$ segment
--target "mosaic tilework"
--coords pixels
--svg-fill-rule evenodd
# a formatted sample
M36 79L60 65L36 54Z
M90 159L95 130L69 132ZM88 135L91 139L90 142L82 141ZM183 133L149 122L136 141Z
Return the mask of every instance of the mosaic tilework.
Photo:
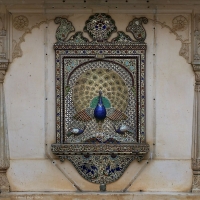
M142 23L146 24L148 21L148 19L144 17L140 17L142 18L136 18L131 21L128 26L126 30L128 31L126 32L131 32L136 40L141 42L145 42L144 41L146 38L146 32L143 26L142 27Z
M94 183L103 184L109 183L118 180L133 159L140 161L149 150L149 146L145 140L146 136L145 129L145 59L146 45L144 42L146 35L143 26L137 27L137 34L134 41L122 31L116 33L119 35L110 42L107 41L111 34L117 30L114 20L109 16L105 14L95 14L87 20L84 29L92 39L91 42L83 36L82 32L77 32L67 40L68 33L65 33L62 39L60 35L64 30L59 26L56 33L58 42L54 44L56 64L55 67L56 73L56 144L52 144L52 152L58 156L62 162L65 158L71 161L79 173L87 180ZM100 90L102 93L102 101L106 111L106 118L103 120L97 120L94 116L94 110L98 103L99 95ZM127 28L133 31L136 21L145 23L145 18L139 18L132 21ZM59 23L70 24L66 30L72 30L73 25L69 23L66 19L59 18Z
M119 179L121 174L125 171L129 164L134 160L134 156L130 155L122 155L124 156L116 155L95 155L87 157L83 155L76 155L70 156L65 157L72 162L76 168L79 173L87 180L90 180L91 182L101 184L110 183ZM84 162L81 161L84 160ZM99 166L101 167L96 167Z
M64 42L67 37L71 31L72 32L75 31L75 30L71 22L66 19L60 17L56 17L55 20L54 20L56 24L60 24L57 30L56 31L56 39L60 42Z
M107 40L111 34L117 30L116 26L114 21L110 16L103 13L99 13L90 17L86 22L86 24L84 28L84 31L87 32L94 41L102 42L103 41L107 41Z

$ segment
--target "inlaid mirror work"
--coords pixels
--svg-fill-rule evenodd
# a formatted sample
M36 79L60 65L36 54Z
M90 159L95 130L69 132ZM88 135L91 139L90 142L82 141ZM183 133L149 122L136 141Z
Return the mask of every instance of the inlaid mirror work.
M141 161L146 153L149 151L149 146L146 142L145 117L145 58L147 45L145 43L146 33L143 25L149 21L144 17L140 18L134 18L127 26L126 31L132 33L135 40L132 39L122 31L118 31L114 21L108 14L94 14L86 21L83 31L87 33L92 40L89 40L83 36L83 32L75 32L74 35L68 38L69 33L75 31L72 23L66 19L59 17L55 18L55 23L59 24L56 33L57 42L54 44L55 54L56 86L56 143L52 145L52 152L58 156L62 162L66 159L69 159L82 177L93 183L100 184L101 190L105 190L107 184L115 181L120 178L126 169L133 160ZM113 39L109 43L108 39L115 31L119 35Z

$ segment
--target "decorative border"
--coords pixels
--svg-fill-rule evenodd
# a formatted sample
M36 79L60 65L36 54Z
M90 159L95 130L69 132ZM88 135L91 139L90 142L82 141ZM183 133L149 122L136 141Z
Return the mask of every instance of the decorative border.
M138 121L137 125L138 127L138 143L145 143L145 134L146 136L145 129L145 63L146 43L141 45L101 45L101 49L99 51L99 46L93 46L91 53L91 45L80 45L82 46L74 45L56 45L56 86L56 114L57 112L56 119L56 142L61 144L65 141L63 140L64 132L64 120L63 122L64 116L64 79L63 75L64 71L63 66L63 62L64 58L69 57L84 58L88 58L95 60L103 60L101 59L96 59L97 55L103 55L104 59L113 57L122 59L127 57L132 58L136 56L139 57L138 61L137 80L137 86L138 92L137 90L138 106L138 111L137 115ZM140 47L137 51L134 47ZM115 49L116 52L113 52L112 49ZM119 55L115 54L119 51ZM131 53L128 51L133 50ZM81 46L81 51L80 49ZM84 50L84 55L83 53Z
M57 50L70 50L68 49L74 50L79 49L86 50L84 49L91 50L95 50L108 49L109 47L110 51L112 49L117 51L118 50L124 49L127 50L145 50L147 49L147 45L145 43L141 44L140 43L134 44L136 43L130 44L118 44L120 45L109 43L104 44L98 43L81 44L73 45L67 44L57 43L55 44L54 45L54 49Z
M67 155L75 154L77 155L81 155L85 153L92 154L109 153L107 154L114 153L119 153L124 154L122 153L129 154L143 154L149 151L149 145L147 144L141 144L135 143L127 144L129 143L111 144L86 144L78 143L75 143L71 144L52 144L52 148L51 149L56 155L60 155L65 154L65 156L67 151Z

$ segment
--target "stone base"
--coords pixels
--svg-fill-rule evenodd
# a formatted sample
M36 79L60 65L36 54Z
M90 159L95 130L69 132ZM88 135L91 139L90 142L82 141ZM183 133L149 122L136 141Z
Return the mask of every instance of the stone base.
M200 189L192 189L192 193L199 193L200 196Z
M4 193L9 192L9 187L10 189L8 180L6 174L7 173L0 173L0 193Z
M193 175L193 180L192 189L192 193L199 193L200 195L200 176L198 173L197 175L197 171L196 174Z
M20 192L12 192L10 193L4 194L0 194L0 200L11 200L16 199L25 200L29 199L34 200L42 200L40 199L47 200L77 200L128 200L166 200L170 199L177 200L199 200L200 198L200 194L184 193L177 193L167 192L163 193L155 192L144 192L124 193L111 193L107 192L103 193L96 193L82 192L84 193L78 192L73 193L69 192L63 193L57 192L51 193L53 192L47 192L41 193L37 192L33 193L28 192L24 193Z

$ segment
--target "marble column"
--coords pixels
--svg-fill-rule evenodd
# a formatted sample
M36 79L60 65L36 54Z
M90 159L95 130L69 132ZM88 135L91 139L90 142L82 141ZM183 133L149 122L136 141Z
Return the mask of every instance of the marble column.
M8 62L6 61L1 61L0 59L0 191L1 193L5 192L9 192L9 183L6 174L6 172L10 165L9 158L9 157L8 138L6 126L5 104L4 98L3 83L6 71L8 66Z
M194 101L194 106L193 125L193 138L192 142L193 142L192 146L193 150L192 155L192 163L193 177L192 192L195 193L200 193L200 56L199 51L200 35L199 26L200 18L200 14L196 13L193 17L193 26L194 30L193 39L193 56L192 65L195 75L195 82Z
M192 192L200 192L200 64L193 64L193 69L195 73L195 89L194 104L194 108L193 127L193 154L192 163L193 175L193 179Z

